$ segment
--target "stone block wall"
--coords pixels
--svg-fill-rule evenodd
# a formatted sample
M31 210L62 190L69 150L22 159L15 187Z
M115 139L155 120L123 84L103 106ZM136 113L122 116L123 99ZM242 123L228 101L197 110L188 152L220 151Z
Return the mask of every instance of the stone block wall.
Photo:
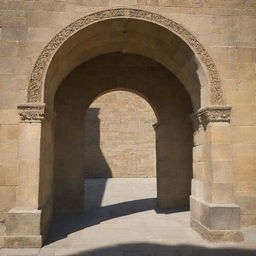
M157 121L154 111L148 103L142 98L134 93L123 91L113 91L97 98L90 106L86 113L85 124L85 176L89 178L118 177L155 177L156 160L155 151L156 146L155 139L155 132L153 126Z
M232 200L241 207L241 215L242 225L256 225L256 140L256 105L255 101L256 89L256 74L255 70L256 56L256 0L235 0L231 1L219 0L110 0L0 0L0 7L0 155L0 245L5 231L5 221L7 212L12 208L16 207L16 191L19 180L19 171L17 158L19 122L16 105L26 102L27 87L31 71L38 55L52 37L67 25L79 18L96 11L116 7L130 7L148 10L165 16L180 24L190 31L206 48L215 62L220 76L226 99L226 104L232 106L230 134L232 163L227 161L227 171L226 178L230 180L233 187ZM221 187L221 177L219 181Z

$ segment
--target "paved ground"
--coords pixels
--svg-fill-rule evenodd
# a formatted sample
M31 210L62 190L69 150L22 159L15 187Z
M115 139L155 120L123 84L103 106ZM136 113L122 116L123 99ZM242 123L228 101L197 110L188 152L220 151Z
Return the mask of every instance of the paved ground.
M85 214L77 216L72 216L56 217L53 223L49 238L46 245L41 249L3 249L2 254L7 255L18 256L22 255L27 256L35 255L46 256L107 256L173 256L191 255L234 256L239 255L243 256L256 255L256 228L252 228L244 229L245 238L245 242L236 244L228 243L209 243L205 241L195 232L189 226L189 211L157 212L155 209L156 188L155 179L127 178L129 179L107 179L87 180L85 184L86 192L86 196L85 203L86 207Z

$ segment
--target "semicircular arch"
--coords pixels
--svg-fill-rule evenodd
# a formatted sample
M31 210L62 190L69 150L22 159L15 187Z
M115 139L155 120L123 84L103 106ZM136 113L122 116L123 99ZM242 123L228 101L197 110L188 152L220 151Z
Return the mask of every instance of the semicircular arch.
M122 19L136 20L152 24L165 29L175 35L191 49L196 58L195 63L199 63L206 77L207 90L209 95L207 104L219 105L224 104L224 102L220 79L217 70L215 63L207 51L197 39L185 28L172 20L161 15L144 10L125 8L119 8L115 9L110 9L101 11L87 15L70 24L57 34L47 45L43 50L37 60L33 69L29 83L28 90L28 97L27 99L29 103L37 103L44 101L44 91L46 88L47 75L49 67L54 61L60 48L71 38L86 28L104 21ZM190 80L191 75L185 75L186 71L189 70L189 64L187 69L174 71L174 72L184 85L189 78ZM81 59L81 60L69 67L67 70L57 82L60 83L67 73L87 59ZM161 63L166 64L164 60L164 52L161 53L163 58L156 59L154 51L151 56L145 56L155 59ZM105 54L107 51L103 46L101 54ZM161 47L168 51L168 46L164 45L164 47L160 44ZM56 67L52 74L61 67ZM175 68L175 62L170 69ZM121 51L126 51L122 47ZM66 63L64 59L64 67ZM157 42L154 42L154 47ZM94 36L90 37L95 39ZM121 31L124 33L127 31ZM195 71L196 76L197 71Z

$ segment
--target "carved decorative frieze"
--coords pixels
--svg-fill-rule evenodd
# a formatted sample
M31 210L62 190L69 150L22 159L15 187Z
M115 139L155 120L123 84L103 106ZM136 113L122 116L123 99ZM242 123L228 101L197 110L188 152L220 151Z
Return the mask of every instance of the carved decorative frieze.
M115 9L112 9L100 11L83 17L72 23L66 27L55 36L42 51L34 66L31 76L28 88L28 102L41 102L41 97L44 81L45 74L48 66L56 51L68 38L80 30L96 22L119 17L128 18L134 18L148 21L159 25L178 35L179 37L183 39L198 56L201 61L205 66L208 73L210 84L210 96L211 104L223 104L223 98L219 76L215 63L207 51L192 34L179 24L161 15L144 10L125 8L119 8Z
M40 122L44 119L45 115L45 104L39 103L25 103L27 104L22 104L17 106L19 115L20 115L20 121L23 122Z
M209 106L211 107L206 107L199 110L194 116L196 121L198 125L201 125L205 127L211 122L230 122L230 119L231 107L225 106Z

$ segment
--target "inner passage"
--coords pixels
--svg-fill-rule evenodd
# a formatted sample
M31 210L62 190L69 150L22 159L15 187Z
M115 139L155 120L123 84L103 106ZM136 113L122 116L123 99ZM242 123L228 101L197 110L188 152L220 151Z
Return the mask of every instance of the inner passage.
M132 211L136 211L138 206L135 200L145 199L140 202L140 207L152 208L155 203L156 193L156 150L155 133L153 126L157 121L154 111L148 103L141 97L133 93L126 91L112 91L101 96L94 101L87 110L85 120L85 175L86 179L85 186L85 202L84 206L86 212L95 210L99 207L109 205L120 204L118 209L124 209ZM121 204L119 203L133 201L133 204ZM113 211L112 207L108 208Z

